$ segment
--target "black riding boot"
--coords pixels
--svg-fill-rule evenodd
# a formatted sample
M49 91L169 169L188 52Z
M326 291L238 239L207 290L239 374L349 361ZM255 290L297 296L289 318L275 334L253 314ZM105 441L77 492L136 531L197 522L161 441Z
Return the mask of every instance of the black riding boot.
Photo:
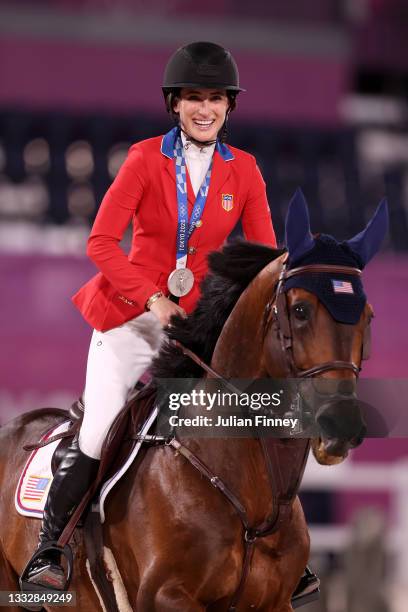
M70 517L85 495L96 476L99 466L99 461L88 456L79 449L78 443L75 439L67 450L54 476L45 506L39 537L39 547L49 542L58 540L68 522ZM63 589L65 582L65 577L61 562L61 555L56 551L46 551L36 559L27 574L27 582L54 589Z

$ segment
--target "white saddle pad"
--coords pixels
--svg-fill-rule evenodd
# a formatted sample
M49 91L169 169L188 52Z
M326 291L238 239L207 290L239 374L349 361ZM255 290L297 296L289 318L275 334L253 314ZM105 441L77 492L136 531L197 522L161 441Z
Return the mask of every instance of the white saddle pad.
M42 519L44 507L52 480L51 460L54 452L60 441L60 439L44 447L34 450L30 455L18 482L15 494L15 506L18 513L24 516L38 518ZM67 420L49 430L40 440L45 441L52 436L67 431L71 421Z

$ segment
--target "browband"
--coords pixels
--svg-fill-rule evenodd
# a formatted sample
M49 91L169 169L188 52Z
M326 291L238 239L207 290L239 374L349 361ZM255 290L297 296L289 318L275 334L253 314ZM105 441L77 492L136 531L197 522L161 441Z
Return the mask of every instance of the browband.
M296 275L307 273L320 273L343 274L358 276L361 276L362 272L360 269L347 266L341 266L325 264L312 264L308 265L302 266L288 270L285 269L285 266L282 270L281 277L280 279L286 280Z

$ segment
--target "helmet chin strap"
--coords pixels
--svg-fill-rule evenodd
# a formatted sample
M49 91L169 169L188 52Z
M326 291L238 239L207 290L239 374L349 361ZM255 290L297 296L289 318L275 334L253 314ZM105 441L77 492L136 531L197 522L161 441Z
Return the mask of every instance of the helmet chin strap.
M181 130L184 134L189 142L191 142L197 146L201 148L207 147L212 145L216 143L216 139L214 140L200 141L191 136L179 123Z

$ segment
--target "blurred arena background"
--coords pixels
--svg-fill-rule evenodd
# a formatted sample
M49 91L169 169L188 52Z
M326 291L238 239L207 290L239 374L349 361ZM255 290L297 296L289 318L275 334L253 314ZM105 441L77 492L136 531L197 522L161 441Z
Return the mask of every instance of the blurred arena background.
M179 0L0 0L0 258L1 280L0 424L20 412L48 404L66 407L82 392L89 330L70 302L70 297L95 270L85 257L86 236L105 190L118 171L131 142L163 133L169 128L160 89L163 67L172 50L192 40L211 40L230 48L239 63L243 93L231 120L230 143L256 154L267 184L273 219L280 242L283 237L283 218L291 195L299 184L310 201L313 231L326 231L342 238L358 233L384 194L389 198L392 225L383 252L365 272L366 289L376 312L372 358L363 371L365 376L386 379L407 379L408 219L408 5L407 0L208 0L204 3ZM311 460L304 480L303 499L311 530L313 563L324 581L321 603L303 608L312 612L405 612L408 581L408 444L405 438L367 440L345 465L323 469Z

